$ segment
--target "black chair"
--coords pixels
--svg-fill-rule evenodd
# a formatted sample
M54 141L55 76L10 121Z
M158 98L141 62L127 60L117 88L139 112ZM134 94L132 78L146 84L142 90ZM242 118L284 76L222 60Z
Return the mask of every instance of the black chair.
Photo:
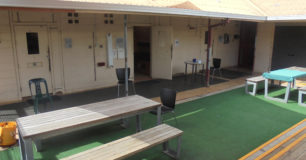
M35 114L38 114L39 112L38 106L39 102L45 99L48 99L50 102L52 106L53 102L52 99L48 91L48 86L46 80L43 78L36 78L34 79L29 80L29 86L31 95L34 102L34 110ZM45 87L46 93L44 94L42 93L41 88L41 83L45 85ZM35 90L35 95L33 94L31 85L34 84Z
M213 75L212 78L213 79L215 75L215 71L218 70L220 76L222 77L222 74L220 66L221 66L221 59L219 58L213 58L213 64L212 71L213 69L212 74Z
M162 105L161 110L161 115L163 115L167 113L171 112L175 120L177 127L178 125L175 113L176 94L176 91L171 89L166 88L162 88L160 92L160 97ZM156 110L149 112L155 115L157 115L157 111Z
M125 68L117 68L116 71L116 73L118 81L117 85L118 91L118 98L120 95L120 86L123 85L124 87L125 83ZM128 85L131 84L132 84L132 89L133 87L134 94L136 94L134 83L134 81L129 79L130 77L130 68L128 68Z

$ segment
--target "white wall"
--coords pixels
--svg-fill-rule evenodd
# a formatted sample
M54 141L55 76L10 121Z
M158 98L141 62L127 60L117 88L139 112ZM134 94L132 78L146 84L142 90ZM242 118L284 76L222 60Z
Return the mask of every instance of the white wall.
M181 73L185 72L185 68L184 61L188 60L192 60L194 58L200 59L206 64L207 50L207 44L205 44L205 32L209 29L206 27L208 23L207 19L185 18L171 18L171 22L173 26L174 30L174 41L178 40L180 44L176 47L174 43L173 74ZM210 62L212 66L212 58L222 58L221 67L227 67L236 66L238 62L239 46L239 39L233 39L234 34L240 34L240 29L239 22L233 21L223 26L214 27L212 31L212 54ZM230 35L230 41L228 44L224 44L223 41L219 41L219 36L224 36L224 32ZM214 24L221 22L216 20L211 23ZM188 67L188 72L191 73L191 67Z
M272 23L258 23L257 30L256 40L255 45L255 55L253 72L264 72L268 71L271 67L271 63L273 50L274 37L275 25Z
M203 22L199 19L191 18L171 18L173 27L173 62L173 74L181 73L185 72L185 66L184 62L188 60L192 60L194 58L204 61L206 56L206 46L208 45L204 45L204 40L205 32L207 29L206 27L202 27L204 22ZM188 67L188 73L192 72L191 71L191 67L189 65ZM176 46L175 41L179 41L177 45ZM201 27L201 22L202 22L202 26Z
M103 14L88 14L80 13L79 18L80 24L68 24L67 21L66 14L62 14L62 41L66 38L72 38L72 48L65 48L64 43L62 43L63 52L64 58L63 58L65 81L65 89L66 93L104 87L112 86L117 84L117 79L115 69L124 67L124 58L114 58L114 67L107 67L107 42L106 37L109 32L112 36L113 51L116 51L116 39L124 37L123 19L123 15L114 15L113 22L114 20L114 24L105 24L104 21L106 19ZM128 27L128 65L131 69L131 78L133 78L133 35L132 28ZM79 52L85 52L80 54L87 54L89 58L86 61L86 63L81 63L86 59L78 59L77 60L78 56L73 56L74 54L78 54L78 49L71 52L69 51L74 48L77 47L81 47ZM106 65L100 67L96 65L100 62L105 62ZM83 51L90 45L95 45L94 48ZM71 72L76 72L72 75L82 75L84 76L71 77ZM83 67L74 67L76 64L74 62L78 63L79 65L83 65ZM96 64L94 64L94 55L96 60ZM88 74L88 72L92 72L92 74ZM81 80L85 83L80 83ZM79 39L81 35L83 38ZM93 32L95 37L93 38ZM78 78L77 82L75 78ZM78 42L76 45L76 41Z
M117 83L115 68L124 67L124 59L114 59L114 67L110 68L106 66L100 67L96 66L96 80L93 79L81 85L74 84L73 79L78 78L84 78L84 74L87 70L77 69L76 65L68 65L76 58L72 55L82 51L77 50L67 56L69 49L65 49L64 39L72 35L80 41L79 46L87 48L90 43L95 44L95 49L96 63L101 62L107 62L106 47L106 35L111 32L113 39L113 48L116 49L116 38L123 37L123 15L114 15L114 24L104 24L105 19L104 14L91 14L79 13L80 24L67 24L69 18L66 13L31 12L27 11L21 11L17 12L13 12L13 21L14 25L45 25L48 27L51 53L53 92L62 91L66 93L104 87L112 86ZM205 32L207 29L207 19L157 16L128 15L128 64L131 69L131 78L133 78L133 26L171 26L173 29L173 58L172 62L173 70L173 74L182 73L185 71L184 61L196 58L206 62L206 44L204 44ZM6 101L15 100L19 100L17 87L18 85L15 70L17 65L14 65L14 58L12 48L12 43L10 32L8 11L1 11L0 15L2 19L0 22L0 78L0 103ZM221 26L213 29L213 57L217 57L222 59L222 67L232 66L237 64L237 60L239 40L232 41L228 44L224 44L218 41L218 36L228 32L231 36L239 32L239 26L234 22L232 22L225 26ZM71 70L77 72L78 77L68 77ZM95 66L93 60L84 65ZM83 33L87 34L87 40L81 37ZM93 42L92 32L95 34L95 42ZM92 54L91 50L83 54ZM178 40L179 44L175 45L175 40ZM78 64L82 63L82 59L80 59ZM220 22L216 21L212 24ZM189 72L191 71L189 66Z
M115 15L114 18L114 25L104 24L104 19L103 15L97 15L97 24L96 29L97 37L96 37L98 46L99 45L103 45L106 47L102 48L97 47L96 50L96 54L97 62L106 62L107 60L106 49L107 42L106 44L106 35L111 32L113 42L112 42L114 51L116 48L116 39L119 38L123 38L124 36L123 19L123 15ZM114 61L114 67L110 68L106 67L97 67L97 80L99 85L103 87L115 85L117 84L117 79L115 71L116 68L123 68L125 63L123 59L115 58ZM128 66L130 67L131 73L130 78L134 78L134 67L133 62L134 64L133 49L133 31L132 27L128 27L128 45L127 43L128 49Z
M228 67L237 66L238 62L239 48L239 39L235 39L232 37L236 34L240 35L240 27L239 22L231 21L230 23L223 26L220 26L213 28L212 37L213 35L212 42L212 48L213 46L212 54L211 58L221 58L221 68ZM220 41L219 38L224 36L224 32L225 33L229 34L230 38L230 42L228 44L224 44L223 41ZM214 22L212 24L216 23L218 22ZM211 63L212 65L212 60Z
M8 102L14 100L18 99L18 92L17 81L15 72L14 59L12 46L12 42L10 29L8 11L0 11L0 15L1 19L0 24L0 103Z

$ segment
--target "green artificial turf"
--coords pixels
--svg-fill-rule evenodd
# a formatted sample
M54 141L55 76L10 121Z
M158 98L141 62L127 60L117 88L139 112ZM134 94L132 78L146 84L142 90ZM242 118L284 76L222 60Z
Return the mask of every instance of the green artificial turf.
M306 108L297 105L297 91L292 91L289 102L286 104L265 99L261 90L256 97L244 94L244 88L240 88L234 90L203 98L189 102L177 105L176 112L178 123L178 128L184 131L182 138L181 159L184 160L228 160L240 158L261 144L268 140L300 121L306 118ZM35 152L35 159L57 159L65 157L126 136L135 133L135 118L130 118L130 127L126 129L121 128L118 121L101 126L57 137L43 141L44 151L39 153ZM166 160L170 158L161 152L162 147L160 145L151 149L141 152L129 158L129 160ZM0 152L0 160L19 160L19 148L15 147L8 150ZM149 128L154 126L156 122L156 117L148 113L141 116L143 129ZM176 126L171 114L164 116L165 123ZM283 96L285 89L277 90L272 91L271 96ZM175 146L176 140L170 142L171 147Z

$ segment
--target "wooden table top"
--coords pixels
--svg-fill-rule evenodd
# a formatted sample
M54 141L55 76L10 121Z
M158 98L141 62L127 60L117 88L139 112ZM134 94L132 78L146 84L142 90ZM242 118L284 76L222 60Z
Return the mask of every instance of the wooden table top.
M296 70L304 72L306 72L306 68L305 67L301 67L293 66L286 69L295 70Z
M140 112L152 110L161 104L154 101L143 97L138 95L134 95L126 97L113 99L100 102L83 105L64 109L44 113L23 117L17 119L19 131L24 138L33 137L40 135L48 134L76 127L84 126L97 123L100 123L104 121L109 121L113 119L117 119L124 116L136 114Z

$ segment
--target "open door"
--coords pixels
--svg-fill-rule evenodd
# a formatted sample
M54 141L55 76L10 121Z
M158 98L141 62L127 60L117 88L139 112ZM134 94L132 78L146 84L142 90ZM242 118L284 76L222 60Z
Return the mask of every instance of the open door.
M240 29L240 42L239 51L238 66L241 67L251 69L253 69L254 60L255 46L255 42L257 27L257 23L253 22L241 22Z
M135 81L139 81L150 80L151 78L151 27L149 26L136 26L133 28L134 40L134 79Z
M152 49L151 56L151 77L154 78L168 79L172 80L172 28L168 26L155 26L157 27L152 27L152 46L151 51Z

